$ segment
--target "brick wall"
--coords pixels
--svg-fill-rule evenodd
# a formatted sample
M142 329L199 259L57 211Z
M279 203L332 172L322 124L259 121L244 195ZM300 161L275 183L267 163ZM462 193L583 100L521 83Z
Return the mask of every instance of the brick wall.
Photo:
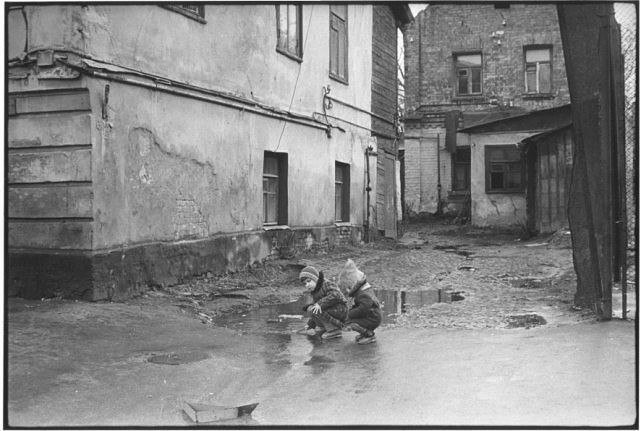
M532 110L570 103L556 8L554 4L512 4L508 9L497 9L491 4L434 4L427 7L406 30L404 38L405 54L406 98L408 111L419 109L429 112L449 111L453 109L470 110L498 109L502 106L517 106ZM528 99L524 96L524 45L545 44L552 45L552 98ZM483 55L483 93L481 97L461 98L455 96L453 64L453 52L481 51Z
M434 213L437 209L438 168L436 146L436 134L440 133L441 147L445 140L444 119L447 111L495 113L502 111L529 111L566 104L570 101L556 7L552 4L512 4L508 9L496 9L493 4L457 4L431 4L417 16L404 33L405 69L405 97L407 113L405 120L405 207L409 216L425 212ZM533 98L525 94L524 48L528 45L552 45L552 94L544 97ZM478 96L456 96L453 53L482 52L482 94ZM459 202L449 196L451 185L451 156L448 151L440 150L440 176L442 209L444 213L460 211Z
M374 114L389 120L385 121L372 116L372 129L376 132L394 136L395 132L393 121L397 106L397 30L395 19L390 7L386 5L373 5L372 64L372 105L371 110ZM397 148L393 141L382 140L379 147L396 155Z

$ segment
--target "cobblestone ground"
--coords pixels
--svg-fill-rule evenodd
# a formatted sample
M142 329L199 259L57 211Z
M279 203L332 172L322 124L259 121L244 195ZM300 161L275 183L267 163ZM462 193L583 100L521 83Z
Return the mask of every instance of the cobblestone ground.
M593 313L573 307L573 298L576 288L576 278L573 267L569 233L559 232L552 236L520 241L518 236L464 226L449 225L440 223L406 225L404 235L399 241L383 240L357 247L340 248L324 254L303 254L290 261L278 261L245 271L220 277L205 277L162 291L149 292L146 297L165 298L177 303L183 312L193 313L205 323L211 323L214 317L228 312L243 312L265 304L293 301L302 294L302 287L297 280L298 271L308 263L324 271L327 276L334 279L347 258L353 259L376 289L411 291L433 290L456 295L459 300L422 306L409 306L389 326L435 327L456 329L465 328L506 328L520 322L525 326L537 324L540 316L550 325L595 320ZM630 272L629 292L635 292L634 275Z

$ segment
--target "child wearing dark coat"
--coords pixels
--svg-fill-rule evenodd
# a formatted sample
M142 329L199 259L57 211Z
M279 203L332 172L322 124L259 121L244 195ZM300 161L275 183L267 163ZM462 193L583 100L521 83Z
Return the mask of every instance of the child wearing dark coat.
M301 272L299 276L300 280L304 283L313 299L313 303L305 306L304 311L310 312L310 319L303 331L309 335L319 335L323 339L337 338L342 336L342 328L347 315L348 308L346 299L341 291L333 284L324 278L324 273L311 266L306 266Z
M359 333L355 340L359 344L368 344L376 341L374 330L381 324L382 316L380 304L371 286L367 281L364 273L358 269L353 261L349 259L340 274L338 284L341 290L346 291L350 297L353 297L354 303L348 314L345 326L349 327Z

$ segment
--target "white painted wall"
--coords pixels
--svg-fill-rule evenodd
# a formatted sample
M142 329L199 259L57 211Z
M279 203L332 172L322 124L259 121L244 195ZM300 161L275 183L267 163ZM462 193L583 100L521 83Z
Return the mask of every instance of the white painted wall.
M525 193L486 193L485 184L485 148L494 145L514 145L535 133L495 133L493 134L477 134L468 136L471 147L471 221L474 226L483 227L491 226L502 227L510 227L521 226L526 223L526 204Z

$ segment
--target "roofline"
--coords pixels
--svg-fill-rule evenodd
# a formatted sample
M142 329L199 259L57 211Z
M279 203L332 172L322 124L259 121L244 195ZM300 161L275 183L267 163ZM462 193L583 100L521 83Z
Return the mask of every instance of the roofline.
M498 123L508 120L522 118L536 114L549 111L560 110L560 109L569 107L572 105L569 103L567 104L561 105L550 108L540 110L536 110L525 113L507 117L482 123L478 123L468 127L458 130L459 133L467 133L472 130L476 128Z
M561 126L533 135L521 140L521 143L526 144L535 144L538 140L553 134L572 127L573 123L570 123L565 125Z
M402 2L394 2L390 5L396 19L400 22L400 28L406 25L410 24L414 19L413 15L409 7L408 3Z

